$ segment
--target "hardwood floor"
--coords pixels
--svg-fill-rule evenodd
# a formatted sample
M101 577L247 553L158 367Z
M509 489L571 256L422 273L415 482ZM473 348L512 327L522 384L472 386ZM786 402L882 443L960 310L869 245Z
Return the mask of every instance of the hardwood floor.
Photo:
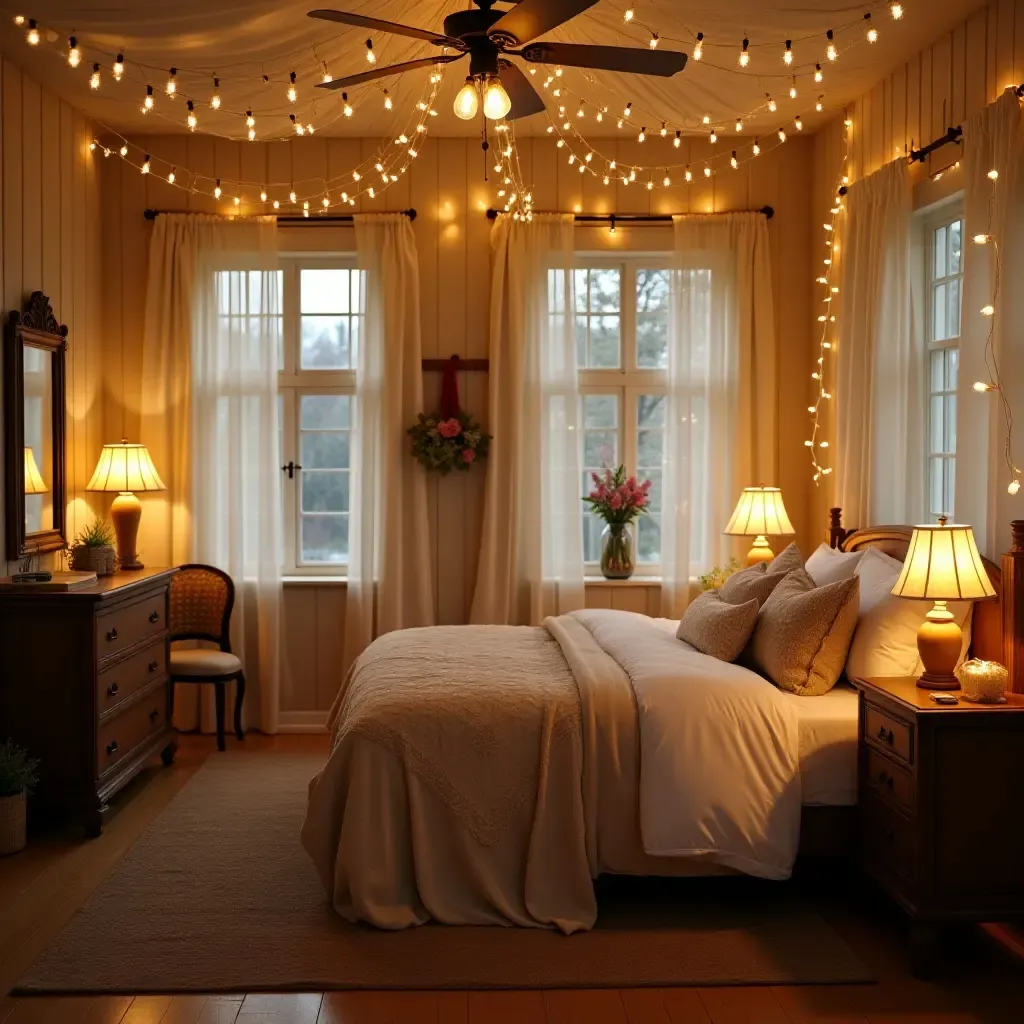
M0 995L0 1024L827 1024L963 1024L1020 1021L1024 1015L1024 964L982 930L976 931L939 981L923 982L910 977L900 917L882 899L863 899L853 878L843 878L839 886L808 882L820 911L876 974L876 985L595 990L429 992L349 992L281 994L19 997ZM212 737L183 737L179 759L171 769L146 771L120 799L102 837L93 841L57 836L34 839L25 853L0 861L0 992L6 993L150 821L164 808L207 756L216 756ZM245 746L271 757L280 752L326 749L326 738L304 736L250 737Z

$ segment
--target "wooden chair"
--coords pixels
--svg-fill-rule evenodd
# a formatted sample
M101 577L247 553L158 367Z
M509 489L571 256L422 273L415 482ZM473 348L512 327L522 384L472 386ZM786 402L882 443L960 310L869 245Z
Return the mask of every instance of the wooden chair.
M197 640L218 644L219 649L203 648L172 650L170 657L170 675L172 683L212 683L215 688L217 743L219 751L225 751L224 719L226 683L235 680L237 685L234 712L234 729L239 740L245 740L240 720L245 690L245 680L242 663L230 650L229 627L235 596L234 584L229 575L216 567L200 564L185 564L170 578L170 641Z

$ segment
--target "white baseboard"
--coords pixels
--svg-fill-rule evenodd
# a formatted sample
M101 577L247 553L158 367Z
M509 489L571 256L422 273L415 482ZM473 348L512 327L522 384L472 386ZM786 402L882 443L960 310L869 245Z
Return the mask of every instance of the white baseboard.
M308 733L325 733L328 712L324 710L310 710L308 711L282 711L279 716L278 727L278 732L291 734Z

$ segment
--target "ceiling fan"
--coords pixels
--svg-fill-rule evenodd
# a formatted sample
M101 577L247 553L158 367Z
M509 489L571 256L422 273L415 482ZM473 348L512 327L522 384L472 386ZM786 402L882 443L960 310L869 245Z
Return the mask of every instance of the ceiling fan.
M321 9L310 11L309 17L415 38L457 51L382 67L321 84L319 88L340 89L418 68L456 61L469 54L469 74L454 103L454 113L465 121L474 118L479 108L478 92L483 89L483 111L486 118L522 118L545 110L544 101L520 69L505 57L515 55L530 63L549 64L667 77L684 69L688 55L680 52L599 45L531 41L593 6L598 0L522 0L507 11L493 10L495 0L472 0L478 8L455 12L444 19L444 31L439 33L348 12Z

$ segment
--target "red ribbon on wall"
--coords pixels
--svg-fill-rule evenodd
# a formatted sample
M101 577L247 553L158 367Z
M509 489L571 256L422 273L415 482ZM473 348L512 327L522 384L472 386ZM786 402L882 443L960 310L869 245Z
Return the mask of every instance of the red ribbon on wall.
M440 415L442 419L448 419L459 416L460 408L459 404L457 375L460 360L458 355L452 355L446 364L442 372L442 387L440 403Z

